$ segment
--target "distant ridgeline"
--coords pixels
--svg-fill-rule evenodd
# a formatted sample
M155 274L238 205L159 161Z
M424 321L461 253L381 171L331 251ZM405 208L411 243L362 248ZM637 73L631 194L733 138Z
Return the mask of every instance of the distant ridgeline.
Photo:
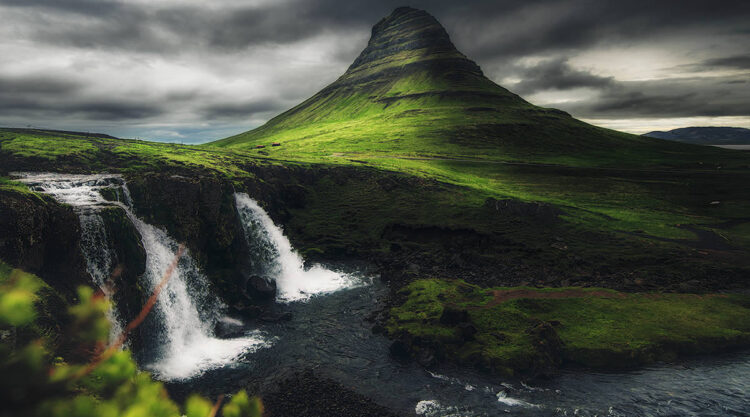
M733 127L687 127L666 131L654 131L644 134L643 136L694 144L707 145L750 145L750 129Z

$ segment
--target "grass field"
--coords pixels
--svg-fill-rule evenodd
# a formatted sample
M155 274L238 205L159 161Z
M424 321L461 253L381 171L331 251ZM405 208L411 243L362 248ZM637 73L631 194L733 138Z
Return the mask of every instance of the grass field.
M506 374L523 373L541 365L543 361L576 363L595 368L627 368L659 360L671 360L682 354L705 353L743 345L750 341L750 297L734 295L657 294L647 293L629 294L598 288L567 288L545 289L523 287L483 289L460 281L420 280L401 290L404 302L391 310L387 328L390 335L415 341L415 349L435 347L446 349L443 354L460 362L474 364ZM444 314L445 310L466 314L460 319L449 322ZM462 329L472 325L476 332L468 338Z

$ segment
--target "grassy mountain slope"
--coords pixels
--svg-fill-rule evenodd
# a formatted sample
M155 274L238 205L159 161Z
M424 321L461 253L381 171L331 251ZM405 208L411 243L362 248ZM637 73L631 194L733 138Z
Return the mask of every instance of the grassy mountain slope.
M442 26L430 15L423 11L409 8L400 8L374 26L369 44L341 77L309 99L276 117L257 129L215 142L211 146L246 149L278 142L283 146L264 149L276 158L315 161L335 159L344 155L366 160L387 156L414 157L441 157L562 164L578 166L651 166L682 164L715 157L732 159L730 155L649 139L588 125L559 110L536 107L486 78L479 67L456 49Z
M549 203L564 209L572 222L586 227L675 239L696 239L695 234L680 225L699 224L712 227L747 216L750 204L741 184L749 178L750 154L652 139L591 126L558 110L536 107L484 77L480 68L455 49L443 27L427 12L401 7L374 26L369 44L342 77L306 101L252 131L209 144L207 148L242 150L268 159L358 166L365 165L440 181L470 189L486 197Z

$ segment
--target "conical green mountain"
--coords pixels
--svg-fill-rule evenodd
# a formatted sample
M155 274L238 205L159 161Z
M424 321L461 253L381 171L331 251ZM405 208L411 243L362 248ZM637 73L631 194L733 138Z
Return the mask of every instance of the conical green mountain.
M381 155L471 158L567 163L588 165L592 161L602 165L622 158L643 159L643 146L658 154L676 151L671 144L595 127L579 121L562 111L534 106L485 77L479 67L455 48L446 31L436 19L425 11L402 6L375 25L368 45L340 78L304 102L272 119L260 128L211 143L223 147L247 148L279 142L282 146L264 150L282 158L316 160L344 155L375 156ZM648 160L656 155L651 151Z

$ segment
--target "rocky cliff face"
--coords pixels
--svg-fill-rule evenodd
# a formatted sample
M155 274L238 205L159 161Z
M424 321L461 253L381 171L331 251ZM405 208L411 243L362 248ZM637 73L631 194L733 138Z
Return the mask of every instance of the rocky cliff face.
M371 69L397 59L397 55L407 53L414 53L418 60L439 60L442 67L449 70L453 65L479 76L483 75L478 65L468 59L456 49L446 31L435 18L425 11L406 7L401 7L394 10L392 14L384 18L373 27L372 34L367 46L349 68L346 74L350 74L367 69Z
M13 266L38 275L69 299L75 298L77 286L90 284L85 261L79 247L81 232L77 215L71 208L60 204L46 196L0 190L0 259Z

